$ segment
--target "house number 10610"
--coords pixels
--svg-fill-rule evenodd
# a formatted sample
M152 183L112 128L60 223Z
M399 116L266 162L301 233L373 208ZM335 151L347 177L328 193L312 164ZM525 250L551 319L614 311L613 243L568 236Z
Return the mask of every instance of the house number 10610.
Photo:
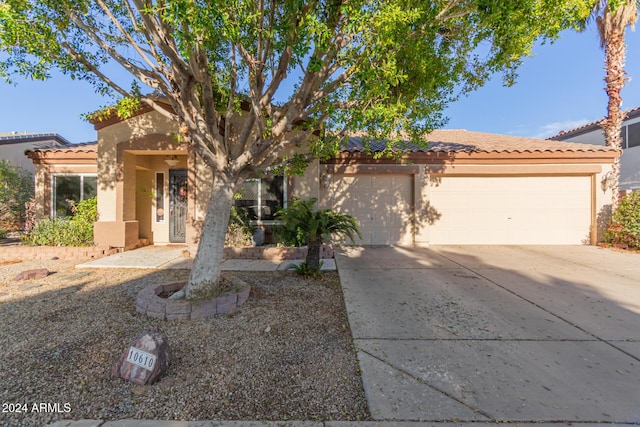
M153 370L154 364L155 366L156 356L141 350L131 346L126 360L129 362L148 370Z

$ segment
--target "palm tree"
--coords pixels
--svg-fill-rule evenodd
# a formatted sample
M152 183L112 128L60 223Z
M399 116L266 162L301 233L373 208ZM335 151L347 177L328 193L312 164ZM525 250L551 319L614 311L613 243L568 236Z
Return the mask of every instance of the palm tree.
M595 16L601 44L605 52L605 79L606 85L605 90L608 96L607 116L601 123L604 133L606 145L620 149L622 144L621 132L624 115L621 109L621 92L626 80L626 73L624 69L626 52L625 33L627 25L634 29L639 4L639 0L599 0L593 9L592 16ZM618 201L620 169L620 161L618 157L614 162L612 173L614 180L612 203L612 212L617 207Z
M305 261L306 268L310 271L320 271L320 249L325 235L330 235L347 237L353 242L355 234L360 235L356 219L352 215L338 213L329 209L317 210L312 209L317 199L313 198L306 201L295 199L290 202L288 207L280 210L276 213L276 217L282 221L281 234L288 240L295 241L300 244L308 244L308 250Z

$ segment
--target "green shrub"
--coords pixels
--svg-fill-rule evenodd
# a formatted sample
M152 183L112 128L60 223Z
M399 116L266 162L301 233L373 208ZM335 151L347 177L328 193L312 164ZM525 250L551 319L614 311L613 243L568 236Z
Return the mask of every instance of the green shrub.
M74 215L70 218L63 218L45 219L38 222L29 233L24 236L24 242L30 245L43 246L89 246L93 245L93 223L98 219L97 210L97 199L95 197L76 203L70 200L71 210Z
M10 163L5 159L0 162L0 224L3 228L14 229L19 229L24 221L25 213L25 203L34 195L34 185L33 176L26 170Z
M287 269L292 270L298 275L302 276L306 278L319 278L322 273L321 269L323 265L322 260L317 267L311 267L307 265L306 261L302 261L302 262L298 264L292 263L288 265Z
M306 236L302 228L298 228L294 230L291 229L282 225L273 225L271 228L273 241L279 246L292 247L300 247L306 245Z
M248 212L246 208L233 206L232 205L229 223L225 237L225 245L237 247L251 245L251 241L253 232L253 228L250 222Z
M351 215L335 212L329 209L313 209L317 199L313 198L306 200L292 199L287 207L276 212L276 218L282 222L279 232L287 241L306 244L308 249L304 268L315 271L320 269L320 249L324 238L331 235L342 236L354 241L355 235L360 235L356 219Z
M1 228L0 229L0 239L5 239L7 236L7 231Z
M622 199L613 215L611 223L605 235L605 242L611 244L625 244L632 248L640 249L640 191L635 191Z

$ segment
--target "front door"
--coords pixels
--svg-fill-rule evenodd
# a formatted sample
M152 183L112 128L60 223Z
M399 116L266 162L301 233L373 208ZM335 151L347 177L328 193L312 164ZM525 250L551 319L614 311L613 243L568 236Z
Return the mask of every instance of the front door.
M169 189L170 194L169 235L169 239L171 243L184 243L186 234L187 211L188 201L187 170L183 169L169 171L170 184Z

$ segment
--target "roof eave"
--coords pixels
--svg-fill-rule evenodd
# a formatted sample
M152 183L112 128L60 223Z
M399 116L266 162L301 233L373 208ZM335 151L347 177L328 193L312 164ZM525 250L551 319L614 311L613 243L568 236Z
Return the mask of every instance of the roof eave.
M146 103L132 113L129 117L125 118L118 116L117 112L113 109L108 113L105 116L94 113L94 117L89 119L89 122L94 125L94 129L97 131L117 123L122 122L131 118L145 114L154 111L154 108ZM169 112L173 112L173 110L169 103L164 99L153 99L154 102Z
M45 151L29 151L29 150L24 153L35 164L96 164L97 160L97 151L93 150L67 150Z
M16 138L6 137L0 141L0 145L5 144L19 144L39 142L46 141L53 141L61 145L61 147L66 147L74 145L65 138L58 134L37 134L32 136L30 135L16 135Z
M546 138L548 140L565 141L569 138L580 136L584 134L592 132L601 128L601 124L604 119L600 119L569 130L564 130L557 133L557 134L550 137ZM639 107L635 107L624 112L624 120L634 119L640 117L640 105Z
M417 151L404 154L397 159L389 157L374 158L373 154L367 154L363 152L350 152L344 151L325 163L342 163L347 162L354 163L358 162L369 163L411 163L422 164L445 163L565 163L611 163L622 153L618 150L595 150L593 151L565 151L561 152L549 151L537 151L515 152L504 151L484 152L458 152L436 151Z

